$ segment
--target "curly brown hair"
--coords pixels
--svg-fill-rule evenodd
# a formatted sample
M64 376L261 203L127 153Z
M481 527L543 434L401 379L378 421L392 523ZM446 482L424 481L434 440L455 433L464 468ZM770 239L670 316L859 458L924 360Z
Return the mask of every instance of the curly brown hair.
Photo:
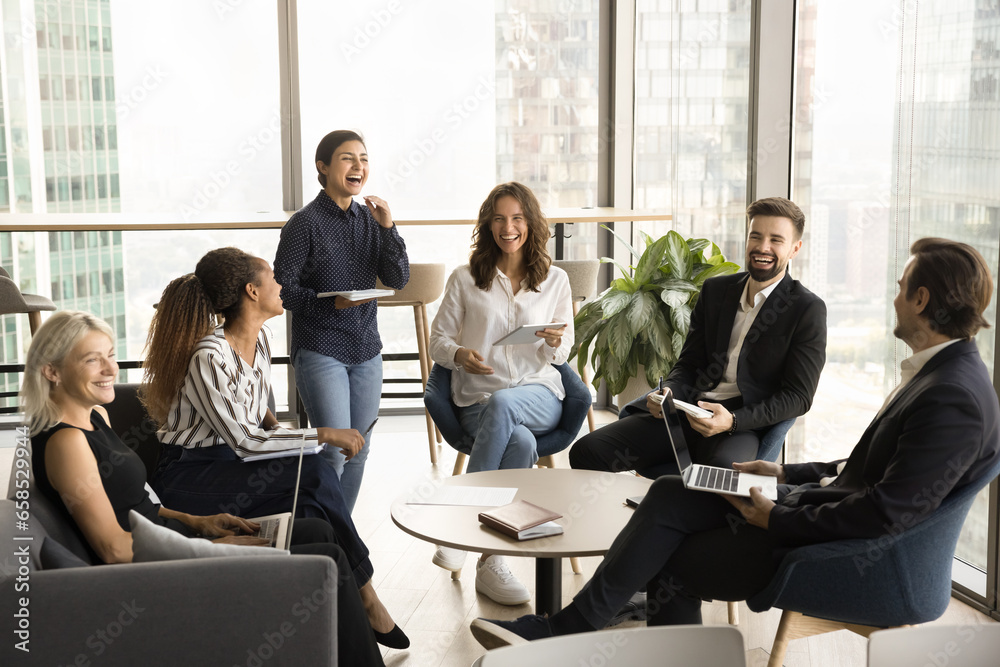
M485 291L490 290L498 262L502 254L493 237L491 227L498 200L504 197L513 197L520 205L528 225L528 240L523 246L527 273L526 277L529 291L538 292L541 284L545 279L552 261L547 251L547 242L550 236L547 222L536 197L530 188L517 182L509 182L496 186L481 205L476 227L472 235L473 242L470 257L470 270L477 287Z
M145 349L144 376L140 391L140 398L150 417L160 426L164 425L170 409L183 384L194 346L217 325L216 314L220 314L229 322L239 318L247 283L258 284L261 265L257 258L233 246L209 251L198 263L194 272L177 278L169 283L161 297L151 323Z

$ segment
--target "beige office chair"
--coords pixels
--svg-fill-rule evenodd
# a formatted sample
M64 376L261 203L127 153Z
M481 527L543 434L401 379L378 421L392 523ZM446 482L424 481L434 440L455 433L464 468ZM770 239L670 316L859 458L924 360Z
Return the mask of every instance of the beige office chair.
M592 296L595 292L600 263L598 259L587 259L585 260L554 260L553 265L562 269L567 273L571 290L573 302L573 310L574 318L578 313L580 304ZM595 431L595 419L592 405L587 416L589 431ZM585 384L589 385L586 369L581 376ZM571 365L576 369L576 359Z
M30 331L33 336L41 323L40 311L55 311L57 306L49 299L40 295L26 294L22 293L16 284L4 269L0 266L0 314L28 313Z
M413 308L415 331L417 341L422 390L426 389L426 385L432 362L429 353L429 324L426 305L437 300L443 292L445 277L445 264L410 264L410 279L406 286L392 296L378 299L378 307L390 307L409 306ZM443 441L425 408L425 416L431 462L437 464L438 444ZM379 281L377 288L386 288Z

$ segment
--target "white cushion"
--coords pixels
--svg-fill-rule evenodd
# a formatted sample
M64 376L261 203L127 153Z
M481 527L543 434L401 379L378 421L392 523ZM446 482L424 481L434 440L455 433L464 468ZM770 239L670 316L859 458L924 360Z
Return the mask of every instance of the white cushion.
M146 562L197 558L243 556L265 556L288 555L290 551L269 547L231 545L233 544L217 544L203 538L189 538L169 528L155 524L132 509L129 514L133 546L133 562Z

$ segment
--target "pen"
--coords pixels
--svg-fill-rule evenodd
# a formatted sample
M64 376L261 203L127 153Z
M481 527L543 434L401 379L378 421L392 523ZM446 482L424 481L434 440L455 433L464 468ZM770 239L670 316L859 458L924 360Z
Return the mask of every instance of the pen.
M377 416L374 421L371 424L366 430L363 435L363 437L366 437L372 430L379 419Z
M658 390L660 392L662 392L665 387L665 378L662 376L659 377Z

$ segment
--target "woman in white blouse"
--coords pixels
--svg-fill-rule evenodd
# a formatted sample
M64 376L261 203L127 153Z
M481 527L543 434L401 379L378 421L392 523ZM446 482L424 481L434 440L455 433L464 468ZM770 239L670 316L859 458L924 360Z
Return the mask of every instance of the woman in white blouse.
M167 506L192 514L230 513L244 518L291 511L295 494L300 446L323 443L340 449L349 460L365 443L358 430L325 428L291 429L281 427L267 405L270 388L270 333L263 323L284 311L272 270L265 261L232 247L210 251L199 261L194 273L173 280L163 292L149 333L140 398L158 428L157 434L163 446L159 464L152 481L154 490ZM351 567L378 643L403 649L410 643L379 600L371 584L373 570L368 551L351 518L336 470L323 456L310 455L303 458L296 517L320 518L329 523ZM242 461L247 455L282 451L288 456L253 462ZM224 324L216 325L216 313L223 315Z
M431 356L436 363L452 370L451 392L463 429L475 438L467 468L468 472L531 467L537 460L535 435L552 431L560 420L565 392L556 366L565 362L573 343L571 292L566 272L552 266L546 246L549 237L548 226L532 190L513 181L495 187L480 208L469 264L456 269L449 278L431 333ZM500 604L521 604L531 599L526 588L515 579L501 557L484 554L477 565L476 589ZM521 326L559 322L569 325L538 330L536 343L494 346L496 341ZM446 569L461 570L466 552L442 547L437 550L433 562Z

